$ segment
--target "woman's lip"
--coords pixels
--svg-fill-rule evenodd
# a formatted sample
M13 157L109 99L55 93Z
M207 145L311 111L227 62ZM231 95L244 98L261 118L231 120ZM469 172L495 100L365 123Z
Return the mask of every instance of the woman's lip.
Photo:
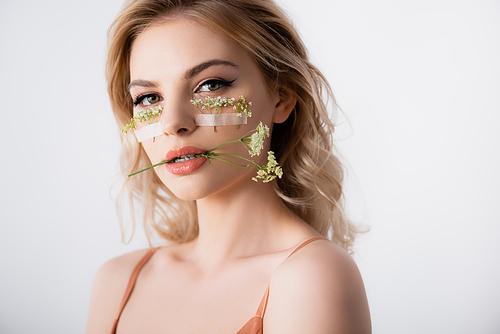
M206 157L201 156L199 157L184 161L172 163L166 163L165 166L168 172L174 175L184 175L189 174L194 172L198 169L208 160ZM192 154L194 153L189 153Z
M182 156L193 154L201 154L206 152L206 150L203 150L199 148L192 146L184 146L182 147L174 148L167 152L166 156L164 160L165 161L169 161L179 157Z

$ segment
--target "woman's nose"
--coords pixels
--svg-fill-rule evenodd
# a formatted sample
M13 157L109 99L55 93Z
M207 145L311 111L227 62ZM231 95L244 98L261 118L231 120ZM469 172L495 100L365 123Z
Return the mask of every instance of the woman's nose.
M174 135L176 136L189 134L196 129L195 115L193 111L196 110L193 106L186 103L178 104L168 103L170 104L164 104L162 112L160 118L161 123L163 132L167 135Z

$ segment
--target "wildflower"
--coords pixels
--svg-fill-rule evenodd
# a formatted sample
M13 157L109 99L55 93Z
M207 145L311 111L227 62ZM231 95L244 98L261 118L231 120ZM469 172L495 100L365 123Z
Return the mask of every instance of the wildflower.
M263 125L261 121L256 129L256 132L251 135L251 140L249 144L248 145L248 150L250 154L251 157L255 156L259 156L263 147L263 143L266 136L269 137L269 128L265 125Z
M260 168L257 172L257 176L251 179L257 182L259 179L263 179L263 182L266 183L271 181L275 179L276 177L281 178L283 174L282 168L278 164L275 158L273 151L268 151L268 161L266 165L260 167Z
M206 97L204 102L200 99L192 99L190 102L197 107L198 110L203 114L222 114L226 109L229 105L233 105L236 99L232 98L228 99L228 98L220 96L216 98ZM214 132L216 131L216 127L214 125ZM237 116L241 117L241 112ZM241 95L240 100L243 98ZM239 124L238 127L239 129Z
M138 113L131 118L131 122L123 127L122 133L126 134L130 130L137 130L137 122L145 123L149 125L155 123L159 121L159 117L162 111L162 106L157 106L148 109L139 111Z
M283 174L282 168L278 164L273 151L268 151L268 160L266 164L262 166L250 159L240 156L228 153L221 153L214 151L222 146L239 142L246 148L250 156L259 156L263 148L264 139L269 136L269 128L261 122L257 127L238 139L226 142L211 149L204 153L196 154L193 156L198 157L206 157L209 162L213 159L219 160L237 166L257 169L257 176L251 179L255 181L262 179L264 183L272 181L277 177L281 178ZM173 161L162 161L162 162L155 164L140 171L128 175L129 177L137 174L152 168ZM243 160L243 163L236 163L229 161L224 158L226 156L231 156Z
M248 118L252 116L251 110L247 109L250 106L252 106L252 102L248 102L248 104L243 96L240 96L240 97L237 104L232 108L235 110L237 110L237 114L240 118L242 114L242 112L246 114Z
M200 112L204 114L219 114L223 113L228 106L234 104L235 99L233 98L228 99L228 98L220 96L216 98L206 97L204 102L200 99L192 99L190 102L197 107Z

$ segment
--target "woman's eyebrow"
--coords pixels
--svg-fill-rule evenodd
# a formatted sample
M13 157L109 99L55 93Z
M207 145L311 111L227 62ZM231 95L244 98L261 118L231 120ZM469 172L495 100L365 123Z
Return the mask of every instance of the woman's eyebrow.
M217 59L213 59L208 61L207 61L193 67L186 72L185 78L188 79L208 68L215 65L223 65L232 66L236 68L238 68L239 67L235 64L231 62L223 60Z
M127 86L127 90L130 91L131 87L135 86L148 87L148 88L157 87L158 85L154 82L146 80L134 80Z
M218 59L213 59L208 61L207 61L197 65L186 71L185 78L188 79L208 68L212 66L219 65L224 65L233 67L238 68L238 66L232 62ZM154 82L146 80L133 80L127 87L128 91L130 91L131 87L136 86L151 88L158 87L158 84Z

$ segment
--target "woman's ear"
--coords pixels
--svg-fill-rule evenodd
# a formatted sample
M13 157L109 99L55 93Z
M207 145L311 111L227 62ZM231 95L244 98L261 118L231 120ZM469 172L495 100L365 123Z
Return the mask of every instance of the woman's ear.
M279 102L276 105L273 117L273 123L282 123L286 121L291 113L295 107L297 101L297 97L291 89L286 88L279 96L280 98Z

